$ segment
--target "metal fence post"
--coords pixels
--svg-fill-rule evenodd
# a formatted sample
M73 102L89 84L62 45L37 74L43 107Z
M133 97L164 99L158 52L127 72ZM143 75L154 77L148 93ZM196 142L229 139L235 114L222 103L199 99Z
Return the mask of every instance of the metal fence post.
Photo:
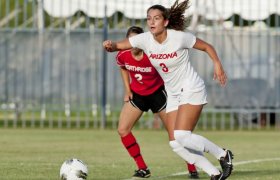
M107 53L104 49L103 51L103 55L102 68L102 76L101 80L102 84L102 92L101 90L102 96L102 111L101 128L105 128L106 126L106 122L107 120L106 115L106 111L107 91ZM105 3L104 13L104 17L103 34L103 40L104 40L108 39L108 32L107 25L108 27L107 16L107 4Z

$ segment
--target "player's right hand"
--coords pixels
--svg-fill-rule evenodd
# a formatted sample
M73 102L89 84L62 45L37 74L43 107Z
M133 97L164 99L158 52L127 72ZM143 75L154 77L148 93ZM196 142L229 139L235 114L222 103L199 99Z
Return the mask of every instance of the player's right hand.
M105 50L109 52L113 52L113 42L110 40L106 40L103 42L103 46Z

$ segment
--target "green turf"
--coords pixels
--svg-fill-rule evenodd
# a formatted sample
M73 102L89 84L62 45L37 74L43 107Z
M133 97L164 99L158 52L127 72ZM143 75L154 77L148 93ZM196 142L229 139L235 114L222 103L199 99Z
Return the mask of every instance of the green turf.
M129 179L135 168L134 161L130 158L120 142L119 138L116 131L108 130L81 130L71 129L67 130L61 129L19 129L0 129L0 151L1 155L0 168L1 180L52 180L59 179L59 169L64 160L73 157L79 158L89 165L89 180L100 180ZM228 147L233 150L235 157L234 161L236 164L233 174L229 179L242 180L242 179L253 180L258 180L280 179L279 166L280 168L280 144L279 142L280 132L274 131L229 131L231 132L219 131L218 132L210 131L204 132L200 131L198 133L212 140L223 147ZM167 134L162 130L136 130L135 134L141 146L144 157L152 172L152 179L169 179L174 180L187 179L186 174L180 174L186 172L184 162L172 152L167 143ZM209 179L205 173L200 172L201 179ZM218 162L212 157L207 155L212 162L218 165ZM253 160L264 160L268 160L263 162L249 162ZM179 173L179 175L174 174Z

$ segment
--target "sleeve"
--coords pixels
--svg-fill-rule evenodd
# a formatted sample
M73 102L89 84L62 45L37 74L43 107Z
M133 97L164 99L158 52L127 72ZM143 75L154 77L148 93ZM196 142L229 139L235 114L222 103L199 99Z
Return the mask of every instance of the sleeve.
M116 59L117 65L123 68L125 65L123 57L124 53L123 51L119 51L116 57Z
M195 37L192 33L188 32L183 32L182 36L184 37L182 38L183 42L182 43L184 48L189 48L187 49L192 48L193 48L193 47L196 42L196 35Z
M130 41L131 46L135 48L135 47L141 49L145 51L145 42L142 40L147 40L147 33L143 33L136 35L129 38L129 43Z

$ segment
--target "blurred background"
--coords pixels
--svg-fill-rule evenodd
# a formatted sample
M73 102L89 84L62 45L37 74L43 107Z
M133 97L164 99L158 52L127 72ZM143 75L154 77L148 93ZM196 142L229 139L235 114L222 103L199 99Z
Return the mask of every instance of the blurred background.
M175 0L38 0L0 0L0 127L39 127L62 128L116 128L123 101L123 86L118 67L115 61L115 53L105 53L102 47L103 39L111 39L115 40L124 38L127 28L133 25L142 26L147 32L146 21L146 9L152 5L161 4L169 8ZM208 93L208 104L204 109L197 128L230 130L239 129L280 129L280 0L191 0L190 7L185 14L190 23L186 31L190 31L200 38L212 44L216 49L221 59L229 78L228 87L222 88L213 80L213 67L208 55L191 49L191 62L200 75L205 81ZM149 111L141 119L137 125L138 128L162 128L160 120Z

